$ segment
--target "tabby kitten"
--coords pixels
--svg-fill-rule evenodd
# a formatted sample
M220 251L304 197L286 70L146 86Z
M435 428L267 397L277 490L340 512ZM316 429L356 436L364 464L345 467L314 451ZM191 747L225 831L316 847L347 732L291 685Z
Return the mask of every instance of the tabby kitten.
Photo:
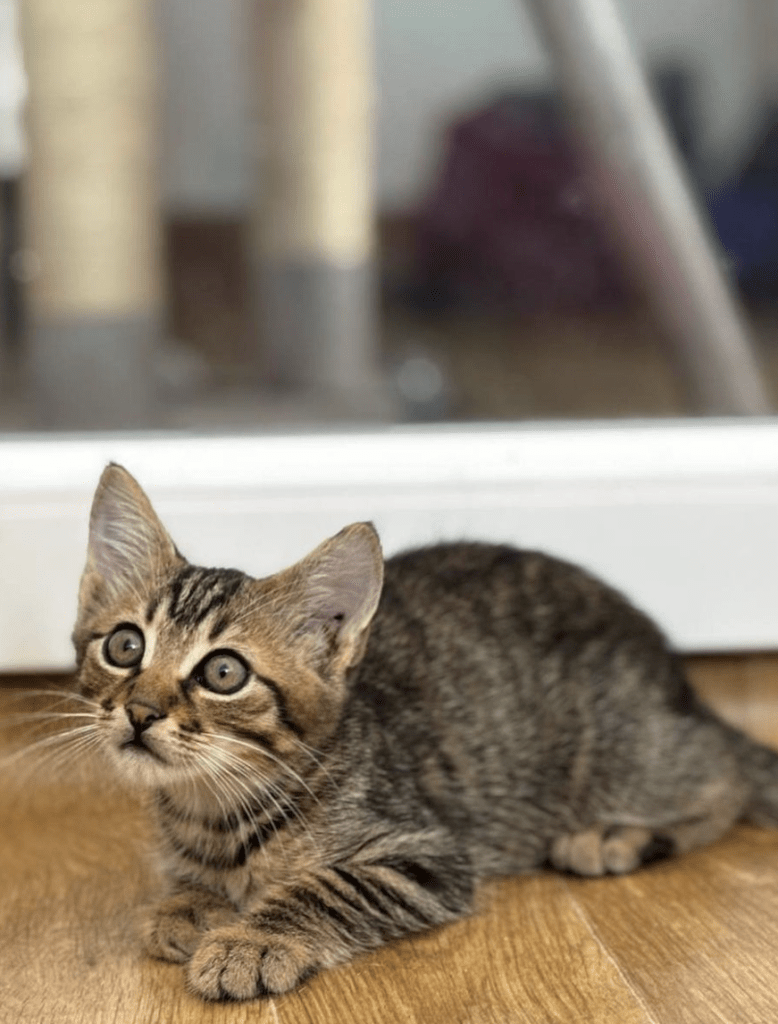
M179 553L138 484L123 468L112 464L104 472L95 495L75 633L79 693L94 703L103 752L126 783L149 791L156 820L169 893L149 918L144 937L150 955L186 965L189 987L207 1000L244 999L290 991L315 973L404 935L467 915L479 878L552 866L585 875L628 872L659 856L691 849L720 837L738 818L778 824L778 757L720 721L696 699L657 628L619 594L573 566L538 553L476 543L437 545L383 561L378 536L368 523L349 526L289 569L265 579L192 565Z

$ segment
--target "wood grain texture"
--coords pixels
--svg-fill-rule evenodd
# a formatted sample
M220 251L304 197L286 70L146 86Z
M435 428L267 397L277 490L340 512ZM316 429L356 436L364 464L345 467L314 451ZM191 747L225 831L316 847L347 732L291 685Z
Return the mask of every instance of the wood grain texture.
M605 1024L747 1024L778 1019L778 834L741 826L715 846L621 879L577 880L552 873L494 881L481 889L478 912L467 921L402 942L317 978L297 994L260 1003L219 1005L201 1003L186 992L180 968L147 960L139 950L136 932L140 905L153 898L156 882L145 815L139 804L88 773L44 780L15 766L0 772L0 1024L117 1024L185 1021L189 1024L381 1024L574 1024L593 1021ZM778 744L778 656L696 659L690 669L699 688L728 717L766 741ZM19 708L19 689L0 691L0 722ZM15 728L4 730L5 743L18 738Z

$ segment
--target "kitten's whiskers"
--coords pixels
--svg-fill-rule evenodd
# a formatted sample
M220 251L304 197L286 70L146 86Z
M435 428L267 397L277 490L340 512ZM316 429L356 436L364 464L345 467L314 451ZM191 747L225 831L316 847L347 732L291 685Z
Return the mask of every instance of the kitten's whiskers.
M248 764L234 753L219 745L207 744L205 750L209 767L215 772L238 806L243 812L243 816L256 834L263 826L253 811L258 803L267 817L265 825L270 824L276 837L284 847L284 835L278 831L271 814L265 805L269 802L274 807L280 818L287 818L292 814L313 840L309 825L296 803L283 788L259 772L257 766ZM230 738L212 733L210 738ZM257 749L248 744L241 744L253 750Z
M320 758L325 756L324 752L313 747L296 737L292 736L291 739L310 759L316 766L328 779L336 790L340 785L337 779L333 776L326 764Z
M47 697L53 697L57 699L57 703L73 700L87 704L96 708L98 706L95 701L85 697L77 692L60 689L26 688L26 687L13 694L3 692L2 703L26 700L30 698ZM55 703L52 707L56 707Z
M6 770L19 765L26 766L30 772L41 772L45 769L58 766L62 768L76 760L81 753L100 745L101 738L96 721L91 723L49 734L31 741L0 759L0 770ZM48 724L43 721L37 724Z
M93 712L64 712L42 711L35 711L33 712L17 712L3 717L2 722L2 726L9 724L23 724L29 722L34 722L38 724L75 718L89 718L96 720L98 716Z
M226 751L197 736L193 741L203 757L197 769L191 768L189 778L195 795L197 783L204 783L216 801L218 807L225 820L233 817L237 818L238 828L242 831L241 820L249 826L250 833L258 831L261 826L255 812L257 802L264 811L261 797L266 794L266 786L263 780L252 777L250 786L235 773L235 765L228 763ZM246 836L241 836L241 843L247 855L249 850L246 844Z
M286 817L291 813L296 819L315 845L308 821L291 795L273 781L263 778L259 780L262 787L261 795L270 799L281 817ZM221 748L220 755L224 758L228 759L231 775L237 782L241 779L247 779L254 784L256 780L256 768L248 765L235 755ZM274 827L274 832L281 842L278 831Z
M213 737L251 750L255 753L261 749L261 755L271 760L281 768L287 772L291 777L303 787L316 802L319 802L319 797L302 777L281 758L274 754L265 747L259 748L253 744L230 735L218 733L219 734L212 734Z
M54 748L48 752L46 768L56 768L60 773L74 763L82 763L85 756L98 749L101 743L101 736L97 732L77 738L59 748Z

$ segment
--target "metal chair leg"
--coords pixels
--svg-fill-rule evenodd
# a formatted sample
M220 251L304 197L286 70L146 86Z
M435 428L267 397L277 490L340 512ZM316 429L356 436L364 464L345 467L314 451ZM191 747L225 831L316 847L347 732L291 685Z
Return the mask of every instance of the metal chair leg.
M745 324L715 254L716 247L703 224L620 19L615 0L529 0L535 19L558 71L561 90L572 112L574 129L586 155L595 192L630 264L667 328L686 385L696 410L710 414L769 414L770 404Z

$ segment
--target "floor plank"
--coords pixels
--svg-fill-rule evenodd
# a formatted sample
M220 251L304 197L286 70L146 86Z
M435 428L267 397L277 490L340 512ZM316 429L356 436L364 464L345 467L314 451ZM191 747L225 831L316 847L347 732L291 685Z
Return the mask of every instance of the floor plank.
M746 1024L777 1019L778 1013L778 972L772 965L778 945L778 897L775 865L778 861L778 837L754 844L756 830L741 828L714 849L688 855L685 863L660 865L630 877L613 881L567 882L571 894L598 940L610 953L628 984L651 1009L651 1019L660 1024ZM743 859L751 862L752 871L740 869Z
M609 955L604 951L575 907L560 877L549 874L529 878L501 880L485 887L478 915L446 929L407 940L321 980L322 984L311 987L310 997L316 1021L331 1020L333 1005L338 1005L344 1021L406 1021L410 1024L501 1024L506 1021L528 1024L601 1020L637 1024L651 1021L637 998L629 991Z
M81 770L45 782L16 766L0 772L0 1024L125 1024L130 1021L200 1024L381 1024L574 1024L593 1021L609 1024L751 1024L778 1018L778 834L742 826L711 848L622 879L582 881L547 873L525 878L497 880L483 887L477 913L468 921L400 943L311 981L298 995L247 1005L206 1005L186 993L180 968L148 961L139 951L136 934L140 905L152 898L156 886L146 817L139 803ZM778 743L778 655L696 659L689 666L697 686L723 713L767 741ZM20 690L0 692L0 721L18 706Z

